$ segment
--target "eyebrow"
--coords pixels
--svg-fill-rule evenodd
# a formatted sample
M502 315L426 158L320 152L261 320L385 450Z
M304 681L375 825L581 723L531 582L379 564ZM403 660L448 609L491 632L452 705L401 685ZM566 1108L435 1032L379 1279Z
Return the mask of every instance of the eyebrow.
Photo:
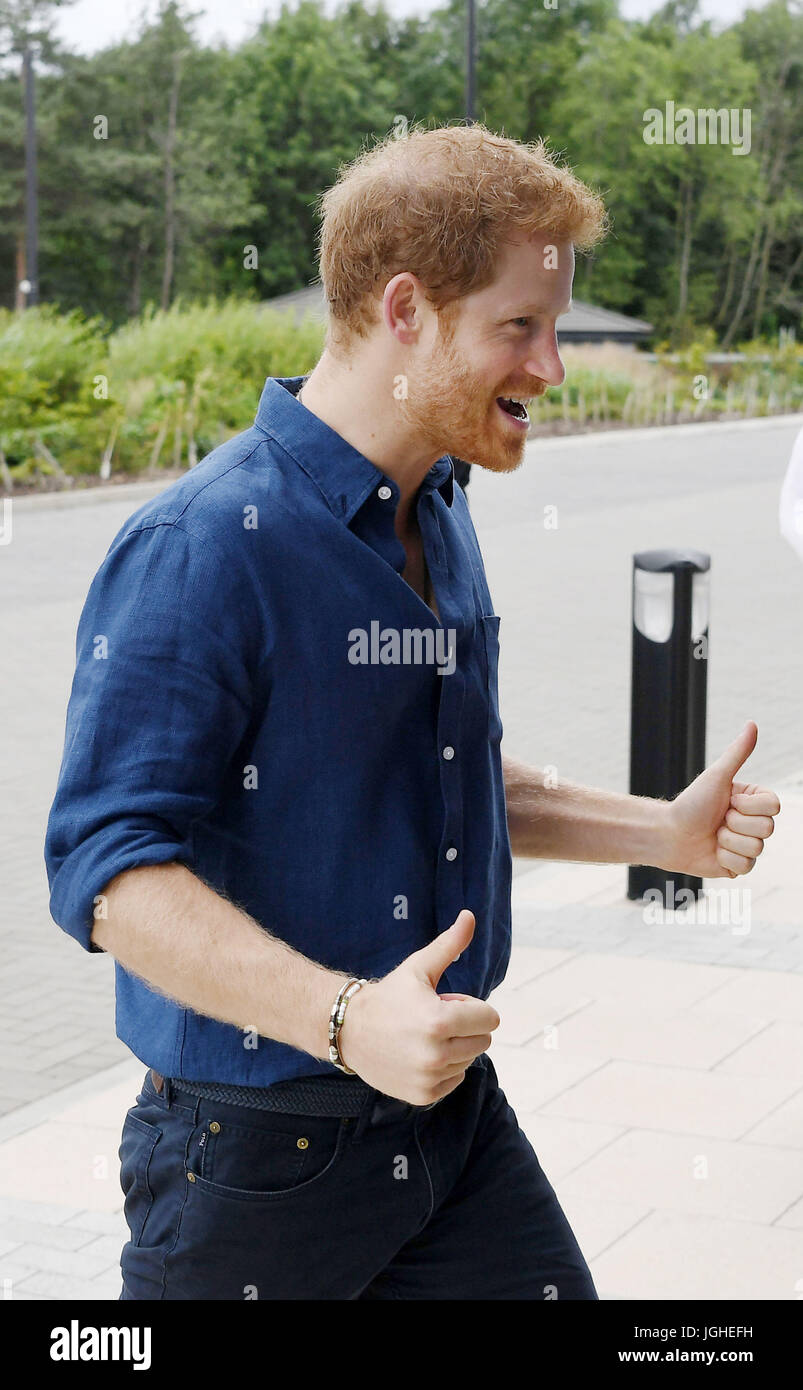
M514 305L504 312L511 317L520 317L543 312L543 305L533 305L518 309ZM571 298L566 307L561 310L556 317L560 317L569 313L573 307L573 302Z

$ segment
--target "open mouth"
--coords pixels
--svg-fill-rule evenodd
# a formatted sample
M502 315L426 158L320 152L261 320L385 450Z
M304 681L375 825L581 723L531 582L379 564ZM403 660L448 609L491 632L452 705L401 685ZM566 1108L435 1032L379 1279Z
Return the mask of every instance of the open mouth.
M521 428L527 428L530 423L530 419L525 402L513 398L497 397L495 402L508 419Z

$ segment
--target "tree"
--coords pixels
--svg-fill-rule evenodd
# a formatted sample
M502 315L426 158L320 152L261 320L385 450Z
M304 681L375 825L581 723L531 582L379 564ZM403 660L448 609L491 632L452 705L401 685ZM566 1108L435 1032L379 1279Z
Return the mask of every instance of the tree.
M770 315L774 326L782 319L792 322L800 319L803 303L800 294L800 273L803 256L803 14L791 15L786 0L775 0L765 10L748 12L733 34L757 71L758 101L753 120L754 156L758 165L758 193L751 210L749 247L743 237L744 253L740 287L723 306L717 320L727 325L721 345L728 347L739 333L758 333Z
M0 187L0 302L12 304L24 222L23 125L19 86L19 35L35 24L42 32L37 88L43 298L119 323L145 306L210 293L263 299L305 285L317 274L317 200L345 162L405 120L429 124L459 121L464 115L466 9L464 0L448 0L423 18L395 19L384 5L345 0L331 18L318 0L286 5L237 48L208 49L194 35L194 16L177 0L161 0L158 14L132 41L120 42L89 58L67 53L47 34L58 0L0 0ZM653 320L659 334L680 343L702 324L715 323L726 341L799 322L803 305L803 99L803 14L787 0L774 0L717 35L699 17L698 0L670 0L647 22L623 21L616 0L563 0L553 9L532 0L483 0L478 11L478 120L525 142L543 136L552 152L603 194L612 215L612 232L595 254L578 258L575 295ZM693 109L746 109L752 117L752 152L736 158L727 145L644 143L644 113L669 99Z
M43 140L42 173L43 235L49 238L47 292L66 307L81 305L91 313L102 312L116 323L137 312L148 298L167 306L177 292L209 290L209 266L203 250L252 210L247 179L233 164L229 153L237 132L233 117L220 107L216 91L218 56L200 49L191 32L191 19L169 0L135 42L119 44L89 58L70 57L63 61L60 74L43 87Z
M241 47L233 59L223 100L239 111L238 158L248 170L252 192L261 213L242 228L247 240L259 248L259 266L252 282L262 296L275 295L308 282L317 269L315 203L322 189L335 179L340 163L353 157L365 142L391 128L396 107L393 82L366 69L363 45L350 26L327 18L318 0L304 0L294 12L284 4L276 21L263 23L255 37ZM233 268L242 286L242 267Z

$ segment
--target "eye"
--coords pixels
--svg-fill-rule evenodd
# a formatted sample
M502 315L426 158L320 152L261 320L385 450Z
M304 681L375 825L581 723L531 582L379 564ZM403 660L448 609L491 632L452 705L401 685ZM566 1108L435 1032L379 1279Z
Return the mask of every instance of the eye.
M529 317L524 316L520 316L512 320L513 324L524 326L524 327L528 326L530 321Z

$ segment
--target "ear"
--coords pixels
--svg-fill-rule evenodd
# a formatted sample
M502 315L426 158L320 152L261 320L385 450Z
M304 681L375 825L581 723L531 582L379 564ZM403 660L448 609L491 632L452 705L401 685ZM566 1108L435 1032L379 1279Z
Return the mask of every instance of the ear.
M398 342L406 346L413 346L420 338L427 310L427 301L420 280L411 272L401 272L392 278L385 287L383 299L383 322L388 330Z

